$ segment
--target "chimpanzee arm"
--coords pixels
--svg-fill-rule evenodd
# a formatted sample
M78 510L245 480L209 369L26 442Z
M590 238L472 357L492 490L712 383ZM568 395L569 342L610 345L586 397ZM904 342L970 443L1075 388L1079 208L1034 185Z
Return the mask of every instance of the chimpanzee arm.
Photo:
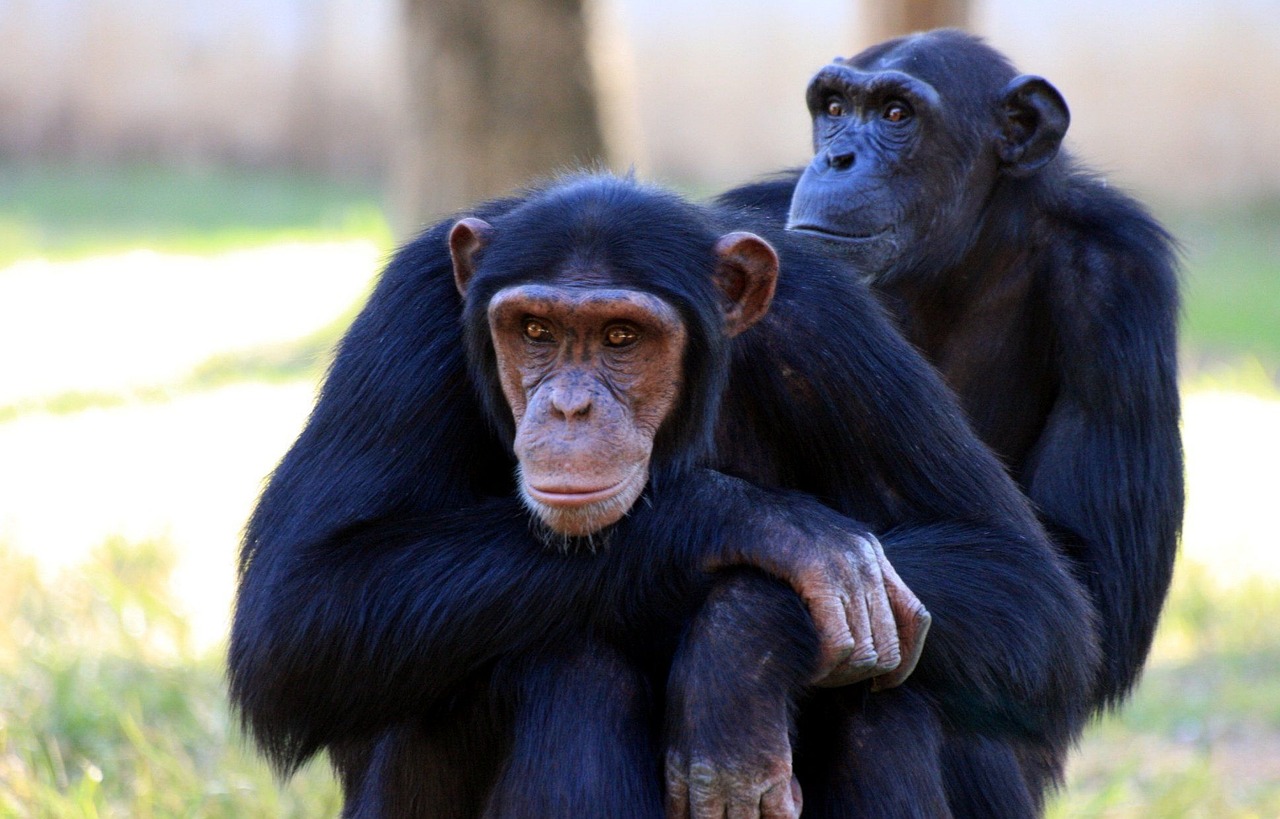
M1050 529L1072 559L1099 612L1104 661L1095 692L1100 701L1114 704L1131 689L1144 663L1171 578L1183 507L1183 484L1176 366L1176 283L1170 238L1132 203L1118 198L1090 228L1089 239L1063 243L1054 250L1067 260L1052 286L1050 303L1057 340L1056 367L1061 375L1058 396L1022 479ZM1099 193L1096 207L1109 204Z
M866 686L802 693L803 683L812 669L815 641L806 613L790 589L772 579L736 569L717 579L706 604L693 619L677 653L667 688L667 817L727 816L793 819L803 806L810 814L872 816L950 816L941 757L944 739L943 722L929 696L916 690L912 682L891 691L869 694ZM793 701L803 696L799 742L793 759ZM1012 802L1008 787L999 797L1004 805ZM1012 784L1018 784L1017 766L1010 764Z
M342 529L326 540L260 550L242 574L229 657L232 696L260 744L278 766L288 771L326 744L372 732L392 722L427 713L458 686L501 657L540 650L590 627L653 638L656 611L668 613L659 633L675 633L680 615L696 600L708 565L729 565L740 559L768 562L741 543L772 544L782 525L760 515L772 498L711 472L664 480L671 497L646 506L612 534L609 548L600 555L550 553L528 533L526 514L514 500L498 500L450 513L373 521ZM819 547L812 558L796 556L796 565L821 573L822 557L832 549ZM788 505L803 508L806 500L794 497ZM810 515L832 514L817 506ZM769 531L756 533L754 520Z
M826 499L835 509L864 521L879 535L891 565L932 614L933 624L910 685L928 692L955 726L1057 744L1065 743L1083 724L1096 657L1092 612L1014 483L967 426L953 398L934 373L898 336L869 295L834 270L788 246L783 266L794 275L782 277L770 314L740 340L724 410L726 469L754 477L762 458L774 464L780 483ZM746 674L753 659L742 657L748 665L727 673ZM698 669L699 673L723 676L725 669Z
M809 599L841 599L859 587L838 526L819 527L818 521L840 517L806 497L759 489L711 471L660 475L651 497L608 534L608 545L599 554L551 552L530 533L527 514L515 499L494 499L451 512L391 515L342 528L312 540L262 540L241 575L229 657L232 697L262 748L282 770L291 770L324 745L372 733L394 722L430 713L445 698L501 657L536 652L588 631L613 634L626 645L648 645L659 656L664 638L670 643L701 594L711 569L746 563L774 571ZM846 631L851 615L839 612Z
M973 754L979 737L1045 750L1060 750L1073 739L1085 720L1089 676L1095 667L1092 625L1077 591L1052 559L1045 560L1034 543L1011 547L1006 535L976 527L940 525L894 529L882 538L896 570L933 613L933 624L918 667L899 689L878 693L817 692L806 701L811 709L817 696L832 712L822 738L805 733L807 746L831 775L816 778L827 791L810 795L847 808L855 805L872 815L945 815L941 723L972 739L955 744L954 753ZM771 578L744 576L717 581L675 658L668 689L667 782L672 817L697 816L722 808L759 808L763 817L790 817L785 786L792 774L791 718L797 693L804 690L814 668L811 627L790 623L778 599L795 597ZM1034 804L1012 757L986 771L1022 789L1001 796L1002 804ZM862 708L840 706L867 698ZM804 613L797 600L788 611Z

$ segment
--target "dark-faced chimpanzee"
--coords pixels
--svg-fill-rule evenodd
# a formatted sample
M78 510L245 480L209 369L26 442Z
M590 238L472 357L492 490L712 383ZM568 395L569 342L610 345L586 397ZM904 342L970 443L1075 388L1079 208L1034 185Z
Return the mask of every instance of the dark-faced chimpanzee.
M792 230L824 237L835 256L847 259L894 315L901 330L942 372L980 436L1000 455L1037 509L1098 610L1103 656L1092 699L1096 708L1117 704L1133 686L1144 663L1169 583L1182 516L1183 487L1176 366L1176 256L1170 237L1139 204L1083 170L1060 148L1070 117L1060 92L1039 76L1019 75L1005 58L973 36L945 29L889 41L823 67L808 87L815 156L804 172L728 192L722 200L787 222Z
M1060 752L1081 723L1097 656L1088 606L1016 487L965 424L954 400L926 364L893 331L868 292L801 240L762 224L763 237L740 233L745 215L698 207L626 181L586 177L485 206L466 219L441 223L398 253L342 344L309 423L272 477L247 528L229 658L231 694L260 747L283 772L327 748L344 786L347 816L662 816L664 742L673 813L731 806L735 815L793 816L801 792L807 815L944 814L949 799L1033 809L1018 760ZM615 464L575 437L574 428L612 437ZM926 621L911 592L927 605L933 621L923 653L917 647ZM840 683L875 676L874 682L810 690L810 680Z

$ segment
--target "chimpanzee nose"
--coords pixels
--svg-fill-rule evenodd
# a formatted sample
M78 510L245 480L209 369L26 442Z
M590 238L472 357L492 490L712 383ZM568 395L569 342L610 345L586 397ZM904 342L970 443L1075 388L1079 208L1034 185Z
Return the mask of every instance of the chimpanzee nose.
M828 152L828 164L831 169L840 172L845 171L852 167L855 161L855 153L851 150L832 150Z
M590 411L592 403L592 397L591 390L583 385L574 383L556 385L551 396L551 406L553 413L559 417L570 420L587 416Z

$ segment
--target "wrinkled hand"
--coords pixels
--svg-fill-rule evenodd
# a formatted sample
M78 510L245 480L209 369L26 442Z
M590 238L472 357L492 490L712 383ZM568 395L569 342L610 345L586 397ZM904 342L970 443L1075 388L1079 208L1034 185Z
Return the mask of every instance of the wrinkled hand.
M793 583L809 609L820 639L820 655L814 683L833 688L872 678L874 690L880 690L900 685L917 666L932 617L889 563L877 538L870 535L846 535L843 548L825 548L825 559L801 572Z
M872 678L874 691L899 686L918 664L932 616L890 565L877 538L824 525L816 533L802 531L788 521L776 519L760 529L758 539L762 546L742 551L741 562L762 569L787 583L799 594L810 612L821 645L813 684L835 688Z
M689 758L676 751L669 751L666 760L667 819L796 819L801 815L802 799L799 784L792 774L790 747L786 741L785 755L758 757L755 765L741 768L719 767L708 759L696 757Z

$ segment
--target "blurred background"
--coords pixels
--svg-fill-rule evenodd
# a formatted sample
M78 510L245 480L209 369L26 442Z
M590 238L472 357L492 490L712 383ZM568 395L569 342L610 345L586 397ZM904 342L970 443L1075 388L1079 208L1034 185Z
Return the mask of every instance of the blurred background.
M239 532L262 482L303 424L330 352L390 251L432 219L555 170L587 164L635 172L698 197L808 158L810 142L802 89L820 65L896 33L949 22L982 34L1026 71L1049 77L1072 105L1071 151L1150 204L1184 244L1183 410L1190 501L1175 586L1143 684L1125 709L1091 727L1051 812L1056 816L1280 816L1280 539L1270 517L1280 494L1280 10L1275 0L1086 0L899 0L707 0L79 0L0 0L0 816L336 816L338 793L321 762L281 787L242 741L225 703L222 664Z

